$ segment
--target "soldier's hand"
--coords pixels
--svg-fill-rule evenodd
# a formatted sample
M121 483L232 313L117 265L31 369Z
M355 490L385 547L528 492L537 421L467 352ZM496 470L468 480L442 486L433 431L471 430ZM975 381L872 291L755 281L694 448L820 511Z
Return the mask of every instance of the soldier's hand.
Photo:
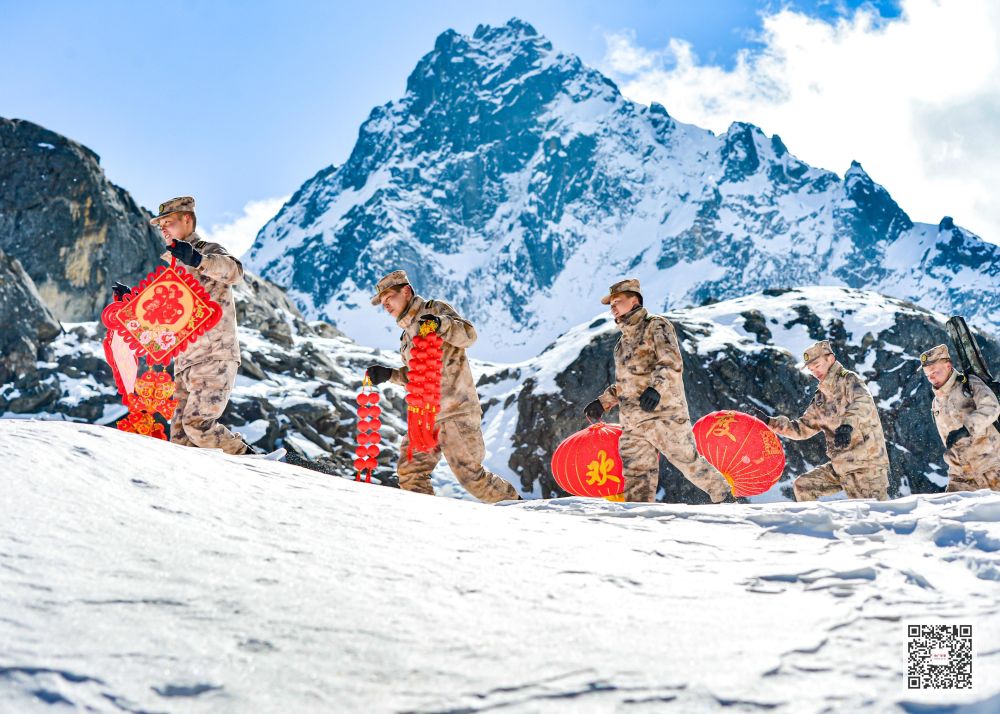
M750 414L759 420L766 424L769 424L770 417L765 411L760 408L756 406L750 406Z
M184 241L175 241L168 246L167 250L175 257L183 263L191 267L198 267L201 263L203 259L203 254L195 249L193 245Z
M115 281L112 288L113 296L115 301L121 301L125 295L131 294L131 288L120 282Z
M370 365L367 369L366 373L373 385L378 385L388 381L392 375L392 369L381 365Z
M420 316L419 321L421 325L428 323L431 323L433 331L437 331L441 325L441 319L431 314L425 314Z
M640 394L639 403L640 407L643 411L650 412L656 408L660 401L660 394L652 387L647 387L641 395Z
M596 421L601 419L605 411L603 406L600 401L595 399L586 406L584 410L584 415L589 418Z
M959 441L964 438L972 436L966 427L962 426L961 428L951 431L946 438L946 448L950 448Z
M847 424L843 424L836 429L834 435L834 447L841 449L845 448L850 444L853 427Z

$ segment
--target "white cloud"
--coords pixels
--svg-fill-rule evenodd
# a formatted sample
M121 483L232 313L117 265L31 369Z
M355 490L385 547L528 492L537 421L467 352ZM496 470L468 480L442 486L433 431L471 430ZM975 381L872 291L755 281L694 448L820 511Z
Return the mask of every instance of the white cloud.
M860 161L875 180L884 185L914 220L937 222L944 214L993 242L1000 243L1000 202L993 196L1000 183L1000 49L1000 4L992 0L901 0L901 17L887 21L865 8L832 23L787 9L764 15L759 48L741 50L732 69L701 63L688 42L673 38L663 50L638 47L632 31L608 35L604 67L630 99L644 103L660 101L675 118L721 132L736 120L753 122L769 133L779 133L791 152L810 163L843 174L852 158Z
M216 242L227 248L233 255L241 256L251 247L258 232L280 209L291 196L284 196L247 202L243 208L243 214L228 223L220 224L213 224L208 231L202 231L206 239Z

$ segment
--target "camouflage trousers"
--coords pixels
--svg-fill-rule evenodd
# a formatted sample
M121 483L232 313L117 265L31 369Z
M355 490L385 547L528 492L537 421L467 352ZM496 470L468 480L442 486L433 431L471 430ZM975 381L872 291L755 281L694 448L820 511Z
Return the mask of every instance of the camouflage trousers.
M233 361L206 361L192 365L175 374L176 390L174 396L178 404L171 423L170 441L175 444L205 448L217 448L229 454L245 454L246 446L240 434L232 432L218 421L226 407L234 384L239 364Z
M720 502L732 491L724 476L701 456L697 452L689 420L655 419L638 423L623 431L619 443L619 449L625 482L624 499L630 502L655 502L659 476L659 454L661 453L694 485L709 494L713 502Z
M968 473L954 470L949 473L949 481L946 488L946 492L969 491L984 489L1000 491L1000 469L992 469L988 471L977 473Z
M793 489L796 501L813 501L824 495L831 495L843 489L849 499L875 499L881 501L888 499L888 467L878 466L837 473L832 463L828 462L799 476L793 483Z
M504 479L486 470L482 464L485 454L485 447L480 419L473 415L458 415L439 424L439 443L436 449L426 452L414 452L408 460L409 439L404 436L397 465L400 489L431 495L435 493L429 477L442 455L460 483L469 493L481 501L488 503L517 499L518 495L514 487Z

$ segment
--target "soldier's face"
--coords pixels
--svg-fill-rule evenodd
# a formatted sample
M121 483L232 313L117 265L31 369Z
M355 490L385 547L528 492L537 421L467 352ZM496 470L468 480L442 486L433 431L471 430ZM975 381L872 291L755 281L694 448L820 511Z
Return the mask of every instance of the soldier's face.
M923 367L924 374L932 386L937 389L944 385L950 377L953 370L953 364L948 360L939 360Z
M397 289L391 289L384 292L381 297L381 304L384 310L390 314L393 318L397 318L402 314L413 295L412 290L409 286L405 286Z
M827 375L830 368L836 360L835 356L828 354L813 360L807 364L807 368L817 380L822 381Z
M166 216L160 220L158 224L164 239L168 243L188 237L193 231L193 220L190 214L184 213L176 213Z
M614 318L617 319L626 314L639 305L638 298L633 295L626 295L621 293L613 296L610 302L610 311Z

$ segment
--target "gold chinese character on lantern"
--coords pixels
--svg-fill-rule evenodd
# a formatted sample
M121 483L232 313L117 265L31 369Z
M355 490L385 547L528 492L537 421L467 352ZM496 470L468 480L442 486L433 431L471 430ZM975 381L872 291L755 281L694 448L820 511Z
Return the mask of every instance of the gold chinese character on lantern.
M602 486L609 480L616 483L620 482L619 476L609 473L614 469L615 465L614 460L607 457L607 453L603 450L598 451L598 458L590 463L587 468L587 484L592 485Z
M726 412L718 416L709 431L709 435L718 438L728 438L734 443L737 441L735 436L729 431L732 423L736 418L735 414L731 412Z

